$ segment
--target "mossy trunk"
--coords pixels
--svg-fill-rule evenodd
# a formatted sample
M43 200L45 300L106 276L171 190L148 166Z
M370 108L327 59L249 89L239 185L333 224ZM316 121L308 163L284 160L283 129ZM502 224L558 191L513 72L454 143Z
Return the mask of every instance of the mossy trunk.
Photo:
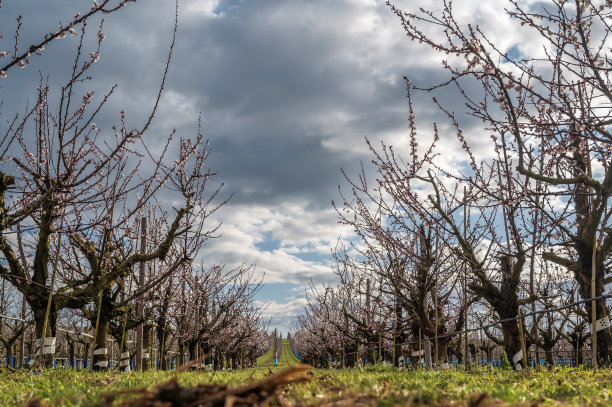
M547 365L551 367L554 366L553 349L555 347L551 346L547 346L543 345L542 348L545 353L545 357Z
M148 370L152 365L151 363L153 356L151 353L151 335L153 327L150 323L143 326L143 339L142 362L142 370Z
M520 358L515 364L514 360L513 360L516 354L521 351L522 346L521 345L520 334L517 321L511 321L509 322L505 322L501 324L501 327L503 339L503 347L506 352L508 356L509 361L515 368L517 363L518 364L522 363ZM502 315L500 315L501 318L507 318ZM523 357L527 357L524 354Z
M213 367L215 371L221 370L222 364L221 355L219 352L215 351L214 354Z
M520 276L522 268L525 263L525 257L523 252L520 252L514 260L509 256L502 256L500 260L501 284L498 289L483 273L475 273L481 279L481 285L477 284L470 284L470 289L486 300L497 314L501 320L516 318L519 314L519 308L518 289L520 281ZM501 323L502 339L502 346L505 351L512 366L516 368L516 364L523 360L518 358L515 364L514 358L522 348L521 339L518 319ZM530 347L526 342L526 349ZM527 354L521 357L526 358Z
M197 342L195 341L189 341L187 344L187 346L189 354L189 360L191 361L195 360L196 356L196 348Z
M68 339L68 353L69 353L68 357L72 368L74 369L75 367L76 358L75 347L75 341Z
M438 343L438 362L437 360L438 365L444 363L446 363L448 359L448 353L449 343L440 341Z
M346 352L345 359L346 357L346 362L345 362L347 367L353 367L357 366L358 362L358 358L359 356L357 352L357 350L358 350L356 346L347 346L346 348Z
M108 369L108 365L109 361L107 343L108 343L107 338L109 325L108 321L102 319L102 314L98 326L98 331L96 336L96 340L94 350L93 362L93 366L92 370L99 371Z
M31 301L29 304L32 310L34 317L35 325L34 334L39 343L43 335L43 331L45 323L46 307L46 300L43 305L40 303L44 301ZM46 338L55 338L56 334L57 314L56 304L54 299L52 299L47 325L47 329L45 335L46 341L50 340ZM34 352L38 353L33 356L37 358L44 357L44 367L53 367L54 352L51 354L43 354L41 345L41 347L34 346ZM51 351L51 347L46 347L47 351Z
M580 267L579 271L574 274L579 284L579 293L583 299L591 298L592 251L594 246L589 247L582 245L578 251L578 263ZM603 366L612 366L612 333L609 327L597 332L597 351L598 363ZM597 269L596 271L595 294L596 298L602 295L605 287L604 283L603 267L598 258L596 264ZM605 300L596 301L596 319L599 320L605 318L609 318L609 314ZM593 302L586 302L585 306L590 322L590 318L592 314L592 308Z
M179 367L184 363L185 357L185 343L183 339L181 339L183 338L179 339L177 361L177 367Z

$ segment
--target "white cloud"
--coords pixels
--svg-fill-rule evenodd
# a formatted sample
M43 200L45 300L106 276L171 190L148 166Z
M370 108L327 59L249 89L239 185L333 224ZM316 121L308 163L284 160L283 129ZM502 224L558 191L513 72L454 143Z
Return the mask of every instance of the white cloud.
M223 223L221 231L223 237L210 241L201 254L204 261L223 261L229 263L238 263L242 262L256 264L258 273L265 273L265 282L271 283L280 282L307 285L311 277L316 281L333 279L333 274L329 267L330 249L340 235L351 233L347 228L337 224L334 210L330 208L315 210L308 207L308 202L295 200L287 202L280 202L274 206L252 205L229 205L216 215ZM302 260L299 255L304 253L314 254L317 259L313 261ZM266 245L275 245L278 247L266 247Z
M211 17L216 15L215 11L220 4L221 0L189 0L181 3L180 4L181 9L184 9L184 15L189 19L197 20L202 18Z
M303 297L298 297L286 302L269 301L271 302L258 302L259 306L266 307L263 314L264 320L271 319L270 326L272 328L277 327L282 332L284 337L290 330L292 322L295 321L298 315L303 314L304 310L307 305L307 300Z

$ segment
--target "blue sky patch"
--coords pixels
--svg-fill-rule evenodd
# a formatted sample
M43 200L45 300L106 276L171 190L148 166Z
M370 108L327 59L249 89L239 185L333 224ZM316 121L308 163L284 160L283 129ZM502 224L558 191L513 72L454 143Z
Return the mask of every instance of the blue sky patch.
M221 0L218 5L214 10L213 12L216 14L220 14L225 13L232 10L240 7L245 1L246 0Z
M509 48L507 52L507 56L506 60L518 63L520 59L523 59L524 57L520 51L517 44L516 44Z
M330 258L330 253L323 253L312 251L307 252L293 253L294 256L302 260L311 262L324 263L328 262Z
M286 302L286 301L291 299L297 295L302 296L304 291L304 286L300 284L290 283L266 283L261 289L258 294L258 299L265 302L270 301Z
M255 243L255 247L259 250L263 251L272 252L279 249L281 246L281 241L277 239L272 238L270 233L266 233L264 234L265 238L263 241Z

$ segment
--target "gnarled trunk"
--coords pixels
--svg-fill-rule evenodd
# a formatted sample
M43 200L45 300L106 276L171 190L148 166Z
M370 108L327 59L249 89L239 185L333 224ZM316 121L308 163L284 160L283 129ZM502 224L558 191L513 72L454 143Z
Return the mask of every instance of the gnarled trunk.
M53 297L51 304L49 315L47 323L47 328L45 336L45 344L44 349L41 345L41 339L43 335L43 331L45 322L46 308L46 300L43 307L41 303L35 300L28 302L32 310L34 316L35 326L34 332L36 340L35 344L34 344L32 357L38 359L42 357L44 360L44 367L53 367L53 364L55 352L55 342L57 318L58 317L55 301ZM29 364L33 364L32 359Z
M103 319L101 315L98 327L93 355L93 363L92 370L99 371L108 369L109 358L108 357L107 338L109 325L109 321Z

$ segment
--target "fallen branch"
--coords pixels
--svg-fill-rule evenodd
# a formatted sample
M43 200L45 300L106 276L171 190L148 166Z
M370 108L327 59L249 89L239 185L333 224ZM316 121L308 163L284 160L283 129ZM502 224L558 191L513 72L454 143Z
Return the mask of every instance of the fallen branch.
M187 407L204 406L258 406L269 402L278 388L292 383L307 381L311 379L304 376L293 377L297 374L310 370L312 366L299 364L267 377L258 382L235 388L225 385L216 384L212 385L208 384L186 388L179 385L176 377L151 389L135 389L103 395L98 407L109 407L113 406L124 407L154 407L161 406L174 407L183 406ZM142 394L139 398L124 401L120 404L113 403L116 398L128 394Z

